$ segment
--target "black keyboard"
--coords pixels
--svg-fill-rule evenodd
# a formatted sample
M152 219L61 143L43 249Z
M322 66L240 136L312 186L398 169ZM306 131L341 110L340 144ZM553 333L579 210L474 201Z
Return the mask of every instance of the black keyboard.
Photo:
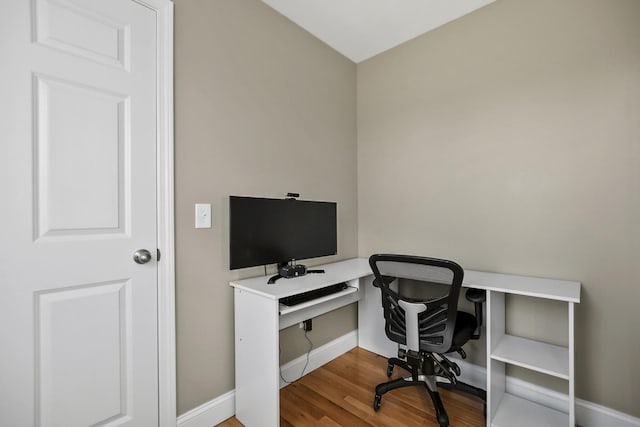
M296 305L312 300L336 293L340 292L348 287L346 283L339 283L337 284L322 288L282 298L278 301L284 305L288 306L292 306Z

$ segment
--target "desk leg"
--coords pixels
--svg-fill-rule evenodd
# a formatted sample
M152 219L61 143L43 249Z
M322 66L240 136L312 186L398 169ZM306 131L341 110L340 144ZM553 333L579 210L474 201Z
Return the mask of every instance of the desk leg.
M505 334L505 297L504 293L493 291L487 291L487 323L486 327L487 335L486 343L487 355L487 426L491 426L492 421L495 416L498 406L504 395L506 384L505 363L492 359L492 355L498 343Z
M373 286L373 278L370 276L365 278L360 278L360 299L358 302L358 346L362 348L388 358L397 356L397 344L386 337L385 332L385 325L384 314L382 306L380 289Z
M247 427L279 427L279 334L278 301L253 294L236 288L234 296L235 314L235 392L236 418Z
M575 378L574 359L575 355L574 338L574 308L575 304L572 302L568 302L568 321L569 329L568 333L569 363L569 426L575 426Z

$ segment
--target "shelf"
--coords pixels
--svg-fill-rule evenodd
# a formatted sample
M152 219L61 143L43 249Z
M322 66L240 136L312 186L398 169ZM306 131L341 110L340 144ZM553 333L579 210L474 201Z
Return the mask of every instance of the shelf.
M504 394L491 423L491 427L511 427L515 426L522 427L549 427L566 426L569 422L569 415L558 411L509 394Z
M568 348L510 335L504 335L500 340L491 355L492 359L515 365L560 378L569 380L569 355Z

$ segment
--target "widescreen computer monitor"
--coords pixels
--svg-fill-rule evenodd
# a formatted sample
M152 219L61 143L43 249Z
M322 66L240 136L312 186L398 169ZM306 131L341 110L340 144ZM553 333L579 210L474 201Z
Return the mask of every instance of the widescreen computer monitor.
M337 254L337 204L333 202L230 196L229 202L230 224L230 270L276 263L282 265L291 261Z

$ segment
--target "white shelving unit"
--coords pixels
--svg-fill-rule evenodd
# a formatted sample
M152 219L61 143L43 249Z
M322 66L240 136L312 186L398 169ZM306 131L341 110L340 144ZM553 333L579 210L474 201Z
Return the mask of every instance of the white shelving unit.
M574 304L580 302L580 283L576 282L470 271L466 271L465 286L487 289L487 427L527 426L538 427L575 426L575 397L574 352ZM505 333L505 294L512 294L532 296L538 298L563 301L567 303L568 325L566 346L554 345ZM562 379L568 381L568 404L563 412L531 402L510 394L506 388L506 376L505 372L507 365L519 366L530 370Z

